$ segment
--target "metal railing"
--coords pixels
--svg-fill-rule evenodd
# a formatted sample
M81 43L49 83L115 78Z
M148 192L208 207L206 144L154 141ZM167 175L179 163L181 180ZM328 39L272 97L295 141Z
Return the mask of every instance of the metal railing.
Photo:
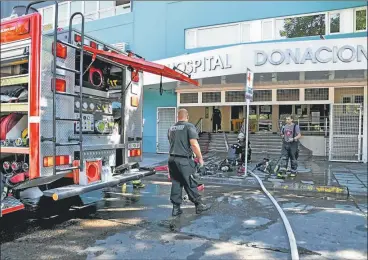
M199 134L203 132L203 118L200 118L196 124L195 125L198 135Z
M320 117L319 120L313 120L309 118L296 119L298 120L294 121L298 124L301 131L303 135L321 135L328 136L329 134L329 126L330 122L328 117ZM279 132L282 128L285 123L285 120L279 120L278 124L279 128Z

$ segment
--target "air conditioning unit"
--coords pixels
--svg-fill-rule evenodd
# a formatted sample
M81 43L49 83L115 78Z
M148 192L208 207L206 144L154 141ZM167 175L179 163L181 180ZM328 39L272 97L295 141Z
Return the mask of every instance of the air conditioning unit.
M126 52L128 48L128 44L124 42L119 43L111 44L112 46L122 51Z

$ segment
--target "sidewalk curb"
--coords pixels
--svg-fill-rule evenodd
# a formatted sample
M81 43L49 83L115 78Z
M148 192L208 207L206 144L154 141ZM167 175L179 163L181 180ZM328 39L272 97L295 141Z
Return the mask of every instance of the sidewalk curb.
M314 195L319 197L323 196L331 196L348 199L351 194L346 186L330 186L306 184L294 182L295 183L289 183L271 182L267 181L263 183L267 190L276 192L280 192L285 191L301 195L305 194L310 196ZM224 178L205 176L198 178L205 183L213 184L236 185L251 189L259 189L260 185L255 178L249 176L241 179ZM359 192L355 192L351 195L360 197L363 196L367 197L366 193ZM167 173L163 172L156 172L156 175L162 177L167 177Z

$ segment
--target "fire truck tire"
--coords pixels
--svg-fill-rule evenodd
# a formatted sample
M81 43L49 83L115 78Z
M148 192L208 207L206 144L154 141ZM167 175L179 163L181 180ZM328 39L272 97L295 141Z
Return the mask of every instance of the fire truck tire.
M67 214L72 206L78 205L79 201L79 197L75 196L58 201L53 201L52 198L44 197L41 200L36 210L34 210L35 217L39 219L48 218L57 215L61 216Z

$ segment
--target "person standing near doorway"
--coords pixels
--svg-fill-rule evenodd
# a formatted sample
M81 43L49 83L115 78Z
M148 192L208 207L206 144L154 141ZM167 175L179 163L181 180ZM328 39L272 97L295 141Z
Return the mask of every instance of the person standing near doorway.
M221 115L221 111L217 108L219 107L214 107L213 112L212 118L213 124L213 130L214 132L218 132L218 130L221 130L221 119L222 121Z
M300 129L298 124L297 126L293 121L293 116L286 116L286 124L282 128L281 132L281 136L283 141L281 155L282 156L281 160L280 175L286 174L288 163L290 158L291 164L291 172L290 176L295 177L297 173L297 169L298 165L297 161L298 155L298 141L301 137ZM281 177L283 176L278 176Z

